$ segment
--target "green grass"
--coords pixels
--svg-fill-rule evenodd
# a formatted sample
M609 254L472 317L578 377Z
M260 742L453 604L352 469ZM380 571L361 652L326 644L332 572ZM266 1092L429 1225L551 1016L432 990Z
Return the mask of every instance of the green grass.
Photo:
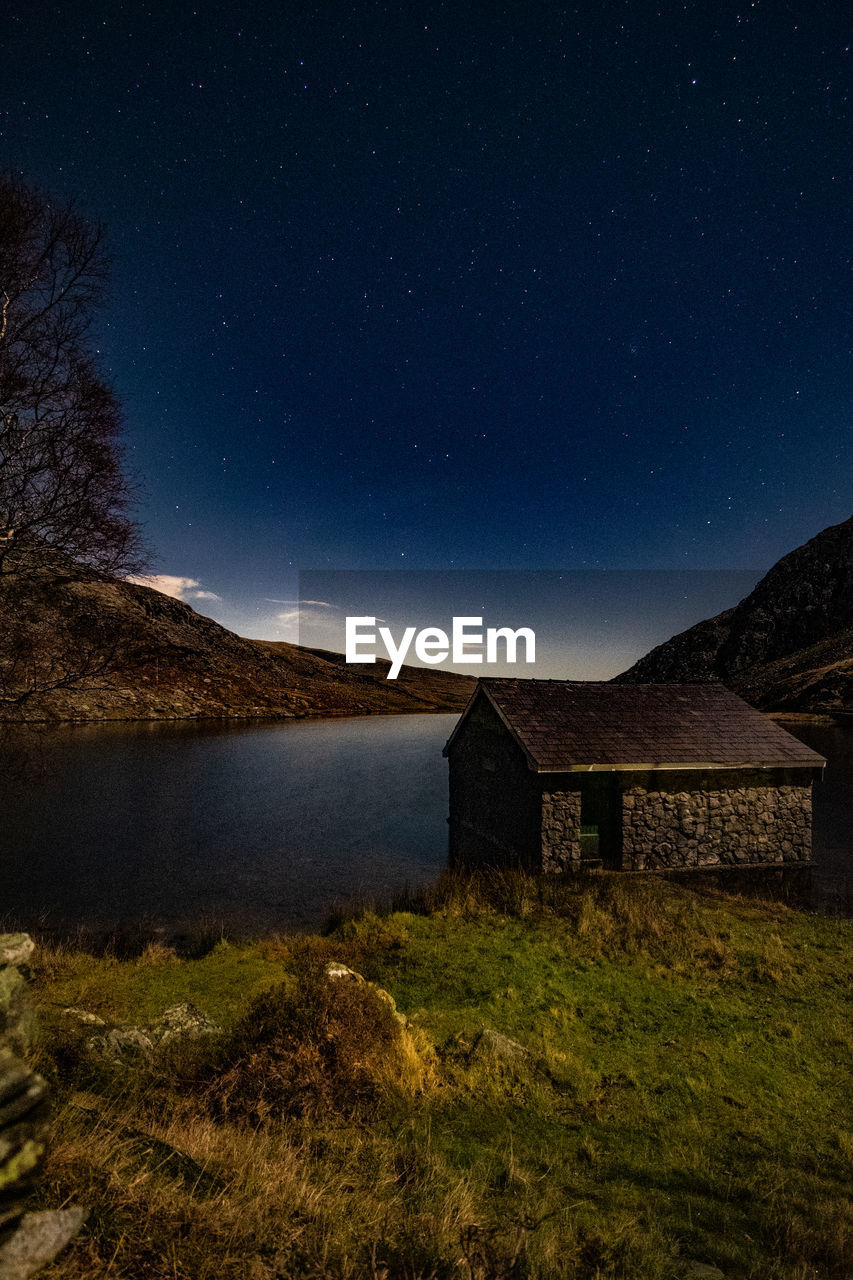
M164 1009L187 1001L200 1006L214 1021L225 1024L237 1016L241 1003L284 977L282 961L267 957L262 946L221 942L199 960L180 960L171 949L156 944L148 946L136 960L120 960L109 954L97 956L65 948L43 954L42 969L43 1002L52 1007L80 1007L118 1023L143 1023L154 1020Z
M202 959L177 961L161 948L128 962L61 952L47 956L38 985L46 1019L41 1060L58 1092L53 1148L40 1197L52 1205L71 1197L93 1206L89 1228L45 1277L308 1277L643 1277L676 1280L695 1259L749 1280L800 1280L847 1276L853 1266L850 925L789 910L619 875L559 884L515 876L450 880L408 910L344 921L328 936L218 947ZM73 1003L122 1021L143 1022L187 998L231 1030L221 1041L150 1071L107 1068L64 1046L52 1010ZM410 1022L394 1043L377 1036L363 1009L293 1004L319 998L312 974L328 958L341 959L390 992ZM126 1141L129 1126L178 1149L206 1173L204 1183L177 1182L172 1164L141 1164ZM483 1027L511 1036L531 1051L527 1062L507 1063L472 1050ZM293 1104L296 1066L318 1105ZM352 1091L352 1079L367 1071L372 1088ZM262 1113L253 1100L260 1080L265 1091Z

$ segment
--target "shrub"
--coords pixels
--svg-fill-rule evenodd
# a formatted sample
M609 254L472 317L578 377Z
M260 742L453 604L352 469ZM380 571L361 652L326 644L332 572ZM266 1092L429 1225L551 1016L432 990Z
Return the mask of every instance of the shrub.
M222 1115L238 1114L257 1124L277 1115L318 1115L331 1111L346 1113L373 1108L398 1059L404 1057L403 1029L391 1008L368 983L347 979L330 980L323 969L315 964L256 999L224 1043L219 1074L207 1086L207 1097L215 1113Z

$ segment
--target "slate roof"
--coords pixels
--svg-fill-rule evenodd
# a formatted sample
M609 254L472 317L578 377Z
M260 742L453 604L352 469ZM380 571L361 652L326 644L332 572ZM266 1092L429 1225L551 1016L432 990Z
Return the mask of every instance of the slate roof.
M445 755L479 694L485 695L525 754L531 769L537 772L664 768L823 767L825 759L720 684L657 684L617 685L610 683L491 678L480 680L475 694L447 744Z

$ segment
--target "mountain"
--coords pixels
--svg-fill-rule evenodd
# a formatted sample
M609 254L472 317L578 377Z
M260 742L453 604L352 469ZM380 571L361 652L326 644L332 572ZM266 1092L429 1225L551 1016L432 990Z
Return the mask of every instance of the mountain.
M0 693L14 684L15 673L28 665L10 657L9 637L16 626L45 691L6 718L41 720L99 720L292 716L461 710L476 684L473 678L440 670L403 667L396 681L385 679L390 663L347 665L341 655L238 636L179 600L143 586L82 573L14 599L0 594L0 657Z
M626 683L710 680L719 679L752 704L764 710L796 712L853 713L853 518L823 531L778 561L739 605L702 622L657 647L615 680Z

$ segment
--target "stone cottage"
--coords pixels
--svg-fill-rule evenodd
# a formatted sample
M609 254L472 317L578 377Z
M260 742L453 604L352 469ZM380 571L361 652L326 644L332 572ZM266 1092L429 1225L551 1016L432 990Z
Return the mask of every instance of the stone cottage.
M445 748L450 774L450 862L457 864L519 864L533 870L558 871L577 869L586 864L631 870L807 863L811 856L812 784L822 773L824 759L720 684L655 684L639 685L493 678L481 680Z

